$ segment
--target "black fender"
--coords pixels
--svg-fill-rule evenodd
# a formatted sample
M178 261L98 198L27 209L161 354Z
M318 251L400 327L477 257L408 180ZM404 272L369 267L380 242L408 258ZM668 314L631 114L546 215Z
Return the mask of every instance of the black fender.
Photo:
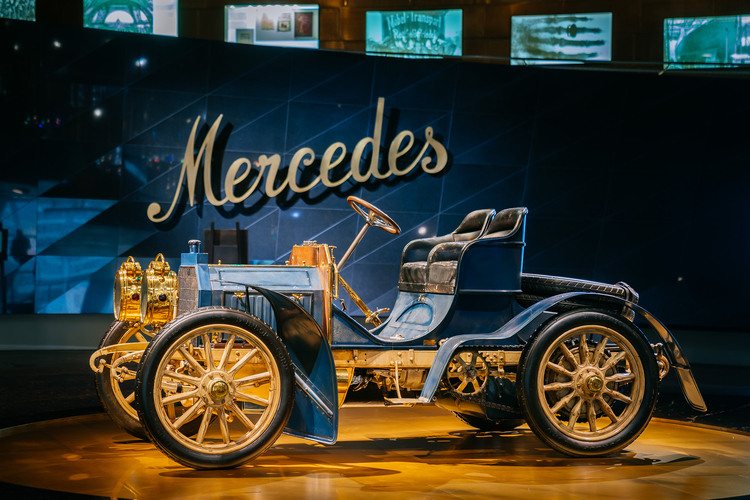
M338 428L338 394L335 367L330 344L321 328L312 316L293 300L282 294L271 290L251 285L246 285L263 295L270 303L274 311L278 335L286 346L294 366L296 386L295 403L284 433L327 444L336 443Z
M460 348L479 346L493 348L500 348L507 343L507 339L515 335L555 304L571 298L589 296L628 307L647 321L660 337L666 354L677 375L682 392L690 406L701 412L708 411L692 372L687 358L674 337L664 324L639 305L624 299L604 294L589 292L570 292L543 299L524 310L495 332L488 334L459 335L450 338L440 347L428 375L420 397L421 401L428 402L434 397L441 379L456 350Z

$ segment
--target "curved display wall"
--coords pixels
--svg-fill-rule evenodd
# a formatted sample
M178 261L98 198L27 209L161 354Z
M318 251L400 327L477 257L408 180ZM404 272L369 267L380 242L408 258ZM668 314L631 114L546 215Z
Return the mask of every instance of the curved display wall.
M207 227L247 230L247 262L284 264L293 245L311 239L337 246L339 259L357 233L362 220L346 205L345 196L358 195L391 215L404 230L400 237L371 230L347 263L343 276L371 307L390 307L395 297L401 249L412 239L451 232L470 210L528 206L525 271L615 282L624 280L641 293L643 303L670 325L741 328L750 249L750 172L747 167L746 82L740 79L664 76L483 65L443 60L404 60L327 52L261 47L4 21L0 83L0 221L8 235L2 294L5 313L111 313L112 280L121 262L131 255L144 264L161 251L175 269L189 239L200 238ZM336 185L349 171L352 161L361 164L357 174ZM203 161L210 156L210 175L206 183Z

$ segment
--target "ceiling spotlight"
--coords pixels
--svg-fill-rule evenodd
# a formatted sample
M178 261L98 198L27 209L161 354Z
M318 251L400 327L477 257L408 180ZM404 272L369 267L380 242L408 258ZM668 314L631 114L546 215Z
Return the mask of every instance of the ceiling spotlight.
M146 66L148 62L147 59L143 58L139 58L135 63L136 67L140 67L142 68Z
M55 40L54 42L53 40L53 45L55 48L59 48L61 47L61 43L59 41Z
M93 113L95 117L101 117L102 115L102 110L99 108L95 108L97 109L94 109Z

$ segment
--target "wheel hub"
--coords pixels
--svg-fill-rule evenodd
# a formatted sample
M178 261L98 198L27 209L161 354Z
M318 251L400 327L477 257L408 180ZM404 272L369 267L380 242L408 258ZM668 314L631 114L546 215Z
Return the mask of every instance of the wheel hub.
M223 399L227 395L229 391L229 386L223 380L219 380L213 383L212 383L210 391L212 397L217 400Z
M600 370L590 366L581 368L576 375L576 392L581 396L587 399L598 397L604 388L604 377Z
M603 379L598 375L590 375L586 380L586 387L590 393L597 393L601 391L604 385Z
M201 395L205 404L212 407L224 406L230 399L233 387L229 375L222 371L214 371L206 375L201 382Z

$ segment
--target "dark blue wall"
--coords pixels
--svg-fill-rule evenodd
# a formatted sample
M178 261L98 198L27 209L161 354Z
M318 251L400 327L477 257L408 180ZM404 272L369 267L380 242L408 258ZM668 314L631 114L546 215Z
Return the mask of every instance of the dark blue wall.
M497 66L438 60L402 60L305 50L261 48L198 40L132 35L4 20L0 32L0 222L9 230L11 255L4 264L7 312L110 312L112 279L121 261L131 254L144 265L161 251L176 268L188 239L200 237L213 220L218 228L233 228L236 220L249 231L250 260L284 263L293 244L312 239L336 245L339 258L362 224L344 200L351 193L372 202L393 217L405 232L398 237L371 230L345 269L344 276L370 306L390 306L395 298L400 250L412 238L450 232L471 209L529 206L525 271L632 284L641 293L643 305L669 324L742 328L750 271L750 183L748 127L749 97L747 80ZM212 207L198 191L198 206L190 207L184 195L178 215L165 224L153 224L145 214L152 201L168 207L175 189L190 130L196 117L210 124L223 113L214 171L240 157L281 154L285 166L300 147L312 147L319 158L332 142L345 142L349 153L360 139L372 134L378 97L385 97L384 135L408 129L421 139L430 125L450 153L450 162L440 175L416 174L360 185L350 181L333 191L320 185L302 196L288 191L273 199L256 192L241 206Z

